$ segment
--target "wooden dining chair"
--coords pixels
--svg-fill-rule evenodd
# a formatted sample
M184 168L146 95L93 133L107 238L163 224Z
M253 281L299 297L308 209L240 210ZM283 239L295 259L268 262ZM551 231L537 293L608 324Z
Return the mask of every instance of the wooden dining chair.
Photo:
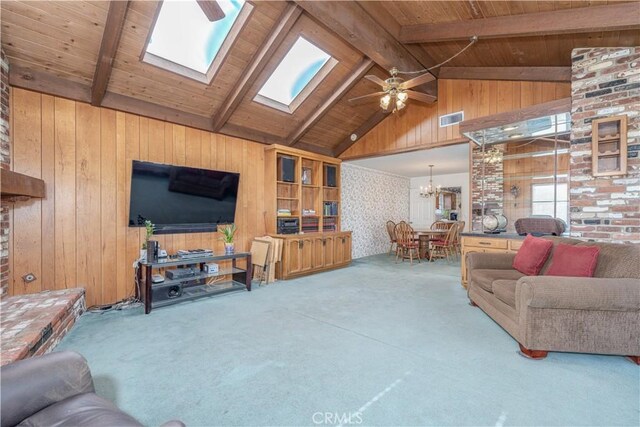
M449 224L443 221L439 220L434 222L433 222L430 227L431 230L445 230L449 229Z
M394 228L397 243L396 264L401 256L403 262L408 258L412 265L414 257L420 262L419 244L416 238L414 229L407 223L402 221Z
M455 256L456 244L456 235L458 228L457 223L451 226L448 230L444 238L436 239L431 241L431 247L429 261L432 261L433 257L440 258L445 258L449 264L450 260L450 256L453 255Z
M458 230L457 228L456 239L456 255L461 257L461 234L464 230L465 225L465 221L458 221L457 224Z
M390 242L390 246L389 255L393 254L393 249L394 243L396 246L396 253L397 251L397 241L396 237L395 232L396 223L390 220L386 222L386 229L389 236Z

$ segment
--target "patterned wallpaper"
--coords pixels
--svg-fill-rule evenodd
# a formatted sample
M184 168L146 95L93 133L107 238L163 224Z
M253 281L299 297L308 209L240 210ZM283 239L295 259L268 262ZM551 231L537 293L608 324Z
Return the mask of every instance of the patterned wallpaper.
M362 167L343 162L341 170L342 200L342 230L352 230L353 259L383 253L389 251L389 241L385 223L390 219L396 222L403 220L408 221L409 215L409 195L410 179L405 177Z

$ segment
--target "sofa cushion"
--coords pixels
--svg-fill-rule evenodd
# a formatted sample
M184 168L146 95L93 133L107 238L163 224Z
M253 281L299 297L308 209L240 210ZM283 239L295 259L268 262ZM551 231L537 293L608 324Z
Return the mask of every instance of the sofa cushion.
M553 247L550 254L541 271L540 274L543 275L546 273L551 266L555 250L559 244L571 245L575 245L582 242L581 240L566 237L558 236L545 236L544 239L553 242Z
M551 266L545 273L545 275L552 276L575 277L592 277L598 261L599 248L596 246L583 246L559 244L555 249Z
M470 281L478 285L479 287L488 292L493 292L492 285L495 280L517 280L525 275L515 270L509 269L511 270L503 269L505 270L493 269L479 269L470 271Z
M517 280L495 280L492 285L493 292L496 298L515 309L516 299L516 286Z
M53 426L57 427L70 426L92 426L105 427L109 426L136 427L143 426L138 421L120 410L110 402L100 397L93 393L83 393L68 398L51 405L29 417L19 424L20 427L43 426Z
M549 240L528 235L524 240L513 261L513 268L526 275L531 276L538 275L546 262L553 247L553 242Z
M597 265L593 277L604 278L631 278L640 279L640 246L631 244L600 243L592 242L581 242L577 246L597 246L600 250Z

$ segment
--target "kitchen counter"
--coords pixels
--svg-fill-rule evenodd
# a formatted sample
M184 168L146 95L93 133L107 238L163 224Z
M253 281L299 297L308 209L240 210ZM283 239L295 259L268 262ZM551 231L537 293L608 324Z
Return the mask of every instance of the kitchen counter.
M526 237L520 235L516 233L506 233L492 234L475 231L473 232L465 232L461 233L461 236L476 237L488 238L511 239L523 239Z

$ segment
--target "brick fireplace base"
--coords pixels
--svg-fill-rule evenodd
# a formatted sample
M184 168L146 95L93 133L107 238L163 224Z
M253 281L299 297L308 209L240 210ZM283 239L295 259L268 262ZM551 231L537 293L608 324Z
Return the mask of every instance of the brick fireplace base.
M77 319L85 310L85 290L81 288L76 288L67 290L47 291L35 294L24 295L2 298L0 305L0 366L35 355L40 355L50 352L75 323Z

